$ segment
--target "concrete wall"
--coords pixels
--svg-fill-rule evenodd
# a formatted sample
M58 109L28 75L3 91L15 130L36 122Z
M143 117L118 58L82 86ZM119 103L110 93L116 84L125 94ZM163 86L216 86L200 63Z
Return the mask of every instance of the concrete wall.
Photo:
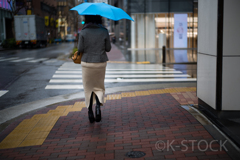
M197 96L202 100L213 108L216 109L216 67L217 45L217 12L218 0L199 0L198 9L198 63L197 78L198 76L197 85Z
M239 49L240 29L239 31L240 23L239 18L240 12L239 8L240 4L240 0L199 0L198 2L199 10L198 14L199 18L198 29L198 61L197 78L198 76L197 85L197 95L199 99L200 99L213 109L227 113L226 111L240 111L240 106L238 102L240 93L240 70L239 72L240 64L240 53ZM222 11L221 6L224 6ZM223 18L220 16L223 15Z
M239 48L240 34L240 23L239 19L240 11L239 6L240 8L240 1L238 0L225 0L224 3L224 14L223 26L224 30L223 31L223 73L222 78L223 76L222 91L222 110L240 110L240 106L238 101L240 97L240 70L239 72L240 66L240 52Z

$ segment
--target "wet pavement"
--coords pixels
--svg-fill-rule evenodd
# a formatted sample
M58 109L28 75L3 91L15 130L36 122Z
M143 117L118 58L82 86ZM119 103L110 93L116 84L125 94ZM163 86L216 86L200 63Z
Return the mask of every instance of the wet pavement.
M101 107L102 113L102 122L90 124L87 115L87 109L84 104L84 99L78 99L48 106L37 111L32 112L12 122L0 135L1 140L0 147L0 155L1 159L97 159L130 159L125 155L130 151L143 151L146 155L140 159L150 160L155 159L175 159L179 160L192 159L235 159L228 154L228 146L231 143L227 141L222 145L222 139L216 139L212 133L208 131L206 127L210 124L206 119L191 108L190 104L197 104L196 87L176 87L174 88L163 88L146 90L122 92L118 92L106 95L105 99L106 103Z
M65 62L60 59L56 61L51 60L47 63L33 59L27 61L33 61L35 63L19 61L20 63L13 66L14 74L24 72L17 78L13 82L10 74L9 81L9 86L7 81L3 83L9 91L0 98L2 110L0 112L0 159L96 159L131 159L125 155L132 151L143 151L146 155L139 159L173 159L177 160L194 159L222 159L226 160L231 159L238 160L240 156L240 150L229 133L229 129L236 137L239 130L235 124L238 120L234 119L227 122L222 120L220 125L227 127L224 131L222 126L219 129L215 122L197 107L196 86L196 82L139 82L139 79L149 80L154 78L158 80L164 79L163 76L173 76L172 79L176 80L175 75L179 76L183 76L182 79L191 79L196 78L196 64L168 64L164 65L156 64L143 64L146 62L133 63L126 60L116 46L113 46L113 52L108 53L109 59L106 77L106 95L105 100L106 102L102 108L102 121L98 123L90 124L87 115L87 109L84 103L84 95L82 89L75 90L67 89L46 89L46 86L52 85L53 80L57 80L64 81L63 85L70 80L65 79L53 78L69 67L73 69L69 72L79 72L81 68L74 68L72 62ZM4 103L6 102L11 103L15 100L19 105L8 107ZM51 47L52 55L55 56L60 52ZM32 50L24 56L37 55ZM20 98L7 97L13 93ZM162 71L166 72L171 71L180 73L157 73ZM8 51L9 56L10 55L19 51ZM128 81L135 79L134 82L123 82L125 78ZM0 62L5 66L13 64ZM7 70L2 70L6 76ZM82 79L78 77L77 84ZM22 93L25 88L29 89ZM78 73L72 76L79 76ZM43 55L48 53L47 50ZM37 58L44 58L40 56Z

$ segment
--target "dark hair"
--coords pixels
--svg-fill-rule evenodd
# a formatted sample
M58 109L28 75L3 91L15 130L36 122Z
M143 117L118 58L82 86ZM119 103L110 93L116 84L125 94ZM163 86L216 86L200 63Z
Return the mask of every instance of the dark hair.
M102 17L98 15L85 15L85 24L90 23L102 24Z

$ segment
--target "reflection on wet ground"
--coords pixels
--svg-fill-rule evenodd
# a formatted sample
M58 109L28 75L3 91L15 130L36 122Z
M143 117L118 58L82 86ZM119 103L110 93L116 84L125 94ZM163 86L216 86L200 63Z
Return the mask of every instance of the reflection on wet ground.
M187 74L191 76L191 78L197 78L197 64L171 64L167 65L164 66L171 68L172 68L176 70L181 71L183 74Z
M166 52L166 64L163 66L168 67L180 71L184 74L188 74L192 78L197 78L197 50L195 49L167 49ZM134 63L143 62L148 62L151 64L162 64L163 57L162 54L162 50L156 49L145 49L128 50L123 50L123 47L122 49L122 53L125 53L125 57L127 61Z
M163 61L163 53L162 49L133 49L129 50L122 50L123 53L125 53L125 57L127 61L134 62L139 62L148 61L151 63L156 63L154 64L162 63ZM195 49L166 49L165 58L166 56L165 62L168 63L182 63L197 62L197 50Z

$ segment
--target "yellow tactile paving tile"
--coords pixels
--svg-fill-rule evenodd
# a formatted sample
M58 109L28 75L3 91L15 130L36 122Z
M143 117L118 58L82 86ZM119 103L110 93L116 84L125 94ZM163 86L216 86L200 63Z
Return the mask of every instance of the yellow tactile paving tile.
M39 120L48 116L47 114L37 114L35 115L30 119L35 120Z
M135 92L123 92L122 94L121 92L121 97L135 97L135 95L136 97Z
M61 115L63 116L67 116L69 112L70 111L66 111Z
M168 93L176 93L178 91L174 88L169 88L165 89Z
M25 139L25 140L36 139L46 139L47 137L50 132L46 132L48 131L44 132L30 132Z
M54 110L50 110L45 114L38 114L34 115L31 119L26 119L21 122L0 144L0 149L13 148L26 146L39 145L43 144L48 135L56 123L60 116L66 116L70 112L81 111L83 107L86 107L84 102L77 102L73 105L59 106ZM196 87L185 87L180 88L169 88L153 90L144 91L128 92L124 92L120 94L111 95L107 95L104 99L104 101L109 100L120 99L123 97L132 97L145 95L171 93L174 98L178 100L180 104L191 103L196 99L196 94L192 93L196 91ZM185 97L190 97L191 99L187 101L182 101L182 99L179 99L178 95L182 95ZM183 93L177 93L179 92L185 92Z
M83 108L78 108L76 107L74 108L70 108L65 111L69 111L68 112L81 111L82 109Z
M150 62L148 61L144 61L140 62L136 62L136 64L150 64Z
M0 144L0 149L14 148L18 147L21 143L23 141L5 141L3 140Z
M32 128L28 128L22 129L16 128L10 133L15 134L20 134L18 133L23 134L27 134L31 132Z
M18 147L35 146L33 145L42 145L45 140L46 139L28 139L24 140L21 144L20 143Z
M39 122L36 120L26 119L22 121L15 129L19 130L24 129L34 128L33 127Z
M54 121L42 121L38 123L35 127L39 127L50 126L54 126L57 121L56 120Z
M28 134L19 133L15 134L17 133L13 134L9 134L4 140L5 141L22 141L26 138Z
M121 99L122 98L121 94L115 94L111 95L107 95L107 96L106 100L110 100Z
M149 90L147 91L151 94L161 94L163 92L160 90Z
M65 110L73 106L71 105L67 105L65 106L59 106L54 110Z
M60 116L64 116L73 111L81 111L84 106L85 108L85 103L83 102L77 102L73 105L59 106L54 110L50 110L45 114L38 114L34 115L31 119L26 119L21 122L4 140L0 143L0 149L13 148L27 146L37 145L41 145L47 137L53 127L56 123Z
M72 108L81 107L85 107L85 102L75 102L75 103Z
M150 95L148 91L135 91L136 96L139 96Z
M53 126L44 126L40 127L36 127L32 129L31 133L36 132L50 132L52 130Z
M49 110L47 113L53 115L51 114L62 113L65 111L63 110Z

